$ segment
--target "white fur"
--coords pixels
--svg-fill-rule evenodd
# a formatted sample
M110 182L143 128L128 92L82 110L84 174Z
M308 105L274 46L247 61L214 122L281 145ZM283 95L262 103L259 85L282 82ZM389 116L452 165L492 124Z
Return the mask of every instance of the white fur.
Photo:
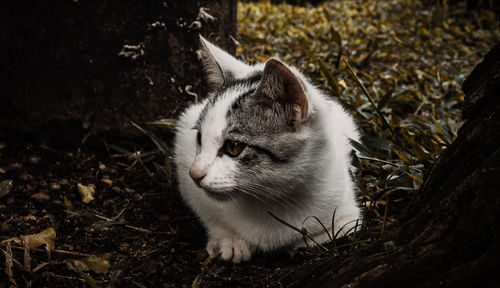
M301 228L304 220L310 216L317 216L332 234L331 224L332 214L336 211L334 233L343 228L344 232L350 229L360 217L360 210L355 201L355 189L349 173L351 146L348 138L359 140L359 134L351 116L338 104L325 97L294 68L289 68L304 82L309 104L308 116L317 113L322 124L322 132L327 136L328 154L323 156L331 159L327 167L323 167L328 173L329 177L318 184L321 189L317 189L304 201L287 209L286 206L274 207L270 202L248 202L237 199L226 201L218 201L208 196L204 190L198 187L189 175L189 170L195 161L209 171L200 183L202 187L228 188L235 184L231 178L235 168L234 160L226 155L219 157L215 156L225 140L221 134L226 126L225 116L229 106L236 97L250 87L242 87L227 91L207 113L202 125L202 142L201 149L197 147L195 126L201 112L208 103L207 99L190 107L181 115L177 125L177 133L175 141L175 160L180 191L183 198L198 216L207 230L209 240L207 246L208 254L220 253L223 260L231 260L236 263L250 259L252 252L256 249L267 251L286 246L304 246L302 235L272 218L266 211L270 211L286 222ZM231 71L236 78L243 78L256 70L263 70L263 64L252 66L244 64L205 40L208 48L223 70ZM303 224L307 229L320 243L329 240L321 225L311 218ZM300 130L300 137L309 138L312 133L319 133L306 128Z

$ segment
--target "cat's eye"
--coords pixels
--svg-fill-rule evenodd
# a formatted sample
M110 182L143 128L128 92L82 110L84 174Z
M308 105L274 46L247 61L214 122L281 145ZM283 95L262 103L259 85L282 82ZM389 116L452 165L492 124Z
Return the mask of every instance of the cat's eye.
M246 146L245 144L237 141L227 140L226 141L223 148L225 154L226 154L231 157L237 157L243 150Z
M197 141L198 145L201 145L201 133L199 130L197 133Z

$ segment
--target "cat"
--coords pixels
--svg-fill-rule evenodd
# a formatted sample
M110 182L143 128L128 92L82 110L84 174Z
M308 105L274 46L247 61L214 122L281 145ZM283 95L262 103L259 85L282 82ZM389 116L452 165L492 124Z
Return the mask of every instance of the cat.
M266 62L252 66L240 61L200 36L201 48L197 52L203 66L209 93L203 100L190 106L177 121L174 156L180 193L185 201L199 218L207 230L208 238L207 250L209 255L220 254L222 259L236 263L249 260L254 252L258 250L265 252L284 247L295 247L305 246L302 234L279 222L271 214L285 222L299 228L304 227L317 243L325 243L332 234L332 216L335 212L333 235L343 235L352 230L360 217L360 209L356 202L354 183L350 173L352 148L349 139L359 141L359 132L352 118L340 105L326 97L316 88L296 69L275 58L270 58ZM308 216L314 216L328 228L328 233L319 222Z

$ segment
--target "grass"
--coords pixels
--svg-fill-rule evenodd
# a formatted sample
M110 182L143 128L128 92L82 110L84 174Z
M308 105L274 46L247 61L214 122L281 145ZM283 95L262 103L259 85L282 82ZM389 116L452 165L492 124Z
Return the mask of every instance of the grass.
M326 253L342 255L383 235L403 210L425 179L426 173L438 157L455 139L459 128L463 123L460 110L465 96L459 87L482 57L500 38L500 29L489 11L466 12L462 6L449 6L441 4L425 4L415 0L394 0L390 1L329 1L316 6L303 7L265 2L238 3L238 37L241 45L237 48L237 56L250 63L262 62L271 57L277 57L299 68L314 82L345 107L357 120L364 136L361 142L351 141L358 153L354 157L354 163L357 168L355 177L360 193L360 200L366 208L363 227L345 239L336 239L338 235L330 235L331 241L319 246L318 254L311 261ZM152 140L161 154L170 155L170 149L154 135L134 124ZM304 239L314 240L305 229L293 226L270 214L278 221L303 235ZM169 120L151 123L172 129L174 123ZM193 284L199 285L208 264ZM336 220L333 210L332 223ZM328 233L324 223L320 223Z
M270 57L277 57L299 68L316 84L344 106L357 120L364 136L361 142L351 141L358 153L353 158L357 169L355 177L360 192L360 199L368 212L364 224L380 226L370 235L382 235L424 181L426 172L446 147L452 143L462 122L461 107L464 97L460 85L486 52L500 39L499 25L487 9L469 13L461 6L449 6L445 3L428 4L415 0L367 1L330 1L314 6L303 7L265 2L239 2L238 7L238 37L240 42L236 56L249 63L263 62ZM133 123L131 123L153 141L158 150L141 155L162 155L163 164L158 164L152 157L140 162L145 168L153 166L155 170L171 176L170 156L171 148L157 136ZM172 131L174 121L169 119L149 123ZM145 165L146 161L154 164Z
M463 122L461 118L461 106L465 97L459 86L482 57L500 38L498 23L487 9L468 13L461 5L453 6L441 3L424 5L423 1L409 0L375 1L327 1L316 6L300 7L284 3L276 5L264 1L253 3L238 3L238 34L241 45L237 48L237 56L251 63L264 61L269 57L277 57L297 67L355 116L364 135L362 142L352 144L359 153L355 160L358 171L355 177L362 195L362 200L379 221L379 230L382 235L392 215L398 214L407 201L424 181L426 172L446 147L451 144Z

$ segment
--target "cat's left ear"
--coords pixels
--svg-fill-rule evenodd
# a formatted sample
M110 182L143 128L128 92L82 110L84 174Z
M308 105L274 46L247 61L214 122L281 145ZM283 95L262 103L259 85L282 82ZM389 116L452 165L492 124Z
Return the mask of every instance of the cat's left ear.
M241 78L245 76L251 68L246 64L238 60L223 50L213 44L200 35L201 47L198 54L203 66L209 90L214 91L218 89L227 81L232 78Z
M274 100L286 105L291 105L297 113L296 117L298 121L302 121L306 119L308 115L309 103L303 82L292 70L280 61L274 58L271 58L266 62L260 86L259 88L260 92L266 94Z

